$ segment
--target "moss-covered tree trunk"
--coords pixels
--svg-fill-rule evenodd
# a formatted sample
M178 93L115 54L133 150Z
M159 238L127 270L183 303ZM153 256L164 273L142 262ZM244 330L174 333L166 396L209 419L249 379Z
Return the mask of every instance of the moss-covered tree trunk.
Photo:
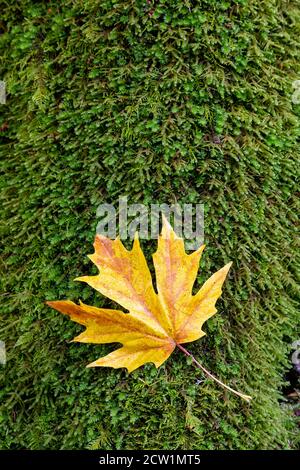
M298 1L271 0L135 1L99 0L32 1L2 2L0 28L0 79L7 83L7 103L0 105L2 176L2 220L6 220L4 231L4 282L0 339L6 342L8 361L1 369L0 448L55 449L97 447L104 449L272 449L293 447L295 433L290 410L280 403L284 372L289 366L290 343L297 338L295 225L297 220L296 177L299 154L299 106L292 102L293 82L300 77L300 21ZM127 195L130 202L202 202L205 206L205 240L207 247L199 283L230 259L234 262L218 312L206 325L207 337L190 345L191 352L223 381L254 396L251 406L228 394L208 379L198 384L202 374L187 365L184 355L176 354L158 370L150 364L128 376L124 370L85 369L84 365L111 347L67 343L80 329L43 305L46 299L80 298L102 306L103 300L90 289L71 280L78 275L93 272L85 253L91 253L96 224L96 208L100 202L117 202L120 195Z

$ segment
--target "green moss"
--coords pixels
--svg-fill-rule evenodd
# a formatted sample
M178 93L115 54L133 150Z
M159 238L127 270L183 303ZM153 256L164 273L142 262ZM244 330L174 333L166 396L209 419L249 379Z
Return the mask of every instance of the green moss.
M295 226L297 219L296 179L299 141L299 106L292 104L293 81L300 78L299 11L296 0L183 1L135 2L111 0L37 2L24 0L3 5L0 24L1 78L7 82L8 100L0 109L2 176L2 219L6 220L4 239L2 315L0 338L6 342L9 362L1 370L0 448L7 449L71 449L75 448L170 449L285 449L293 446L296 433L289 408L280 405L284 372L289 366L290 344L296 337L296 280ZM190 345L190 350L223 381L255 397L251 407L206 379L198 386L195 379L202 377L178 351L158 371L150 364L128 376L125 371L85 369L85 365L112 347L68 343L80 328L44 305L45 299L80 299L108 307L110 302L71 279L93 270L85 254L90 253L96 226L96 208L100 202L115 202L126 193L132 202L204 202L206 214L205 229L206 248L199 283L229 260L235 261L220 302L218 314L206 324L207 337Z

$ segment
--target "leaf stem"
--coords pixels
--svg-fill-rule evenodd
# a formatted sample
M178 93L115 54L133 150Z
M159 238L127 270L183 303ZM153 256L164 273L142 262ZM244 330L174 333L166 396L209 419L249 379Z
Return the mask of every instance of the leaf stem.
M245 400L249 403L252 398L251 396L247 395L235 390L222 382L218 379L212 374L203 366L198 362L192 354L179 344L177 342L177 346L186 356L191 357L191 358L194 364L199 368L209 377L215 381L220 385L226 389L237 395Z

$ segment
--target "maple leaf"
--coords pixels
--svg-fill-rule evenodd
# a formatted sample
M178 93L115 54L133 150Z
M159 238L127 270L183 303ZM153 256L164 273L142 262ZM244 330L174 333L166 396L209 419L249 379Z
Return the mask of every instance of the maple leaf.
M89 257L99 270L99 274L94 276L85 276L74 279L86 283L107 297L121 305L128 313L118 310L99 308L82 303L78 305L71 301L47 301L48 305L62 313L69 315L72 320L87 328L72 341L88 343L122 343L122 347L88 365L87 367L102 366L117 368L124 367L130 372L148 362L153 362L157 368L169 357L177 345L187 355L191 356L196 364L212 378L220 382L200 365L181 345L198 339L206 334L202 329L203 323L216 313L215 305L222 292L222 286L232 263L227 264L209 278L194 296L192 291L204 245L191 254L186 254L183 240L177 236L168 222L163 217L163 228L158 240L158 248L153 257L156 279L157 294L154 289L150 272L136 234L131 252L127 250L119 239L112 240L101 235L96 236L94 244L95 252ZM224 384L221 384L235 393L242 395Z

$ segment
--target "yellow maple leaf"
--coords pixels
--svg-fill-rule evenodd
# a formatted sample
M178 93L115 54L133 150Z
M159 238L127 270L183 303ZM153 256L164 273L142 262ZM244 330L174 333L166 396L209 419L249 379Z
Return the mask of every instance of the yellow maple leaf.
M153 257L156 278L157 294L154 289L150 272L136 234L132 249L128 251L119 239L113 240L100 235L96 236L94 244L95 252L88 256L100 271L98 275L81 277L74 279L85 282L102 294L121 305L130 313L86 305L82 302L78 305L71 301L48 301L47 304L62 313L69 315L72 320L86 327L84 331L72 341L88 343L122 343L122 347L88 365L87 367L102 366L117 368L124 367L130 372L148 362L153 362L157 368L163 364L177 346L187 355L191 356L195 364L212 378L230 390L248 400L251 398L235 391L218 380L194 359L181 345L198 339L205 335L201 325L216 312L215 304L222 292L222 286L232 263L227 264L208 279L195 296L191 293L196 278L200 259L204 245L192 254L186 254L183 240L177 236L168 222L163 217L163 227L158 242L158 248Z

